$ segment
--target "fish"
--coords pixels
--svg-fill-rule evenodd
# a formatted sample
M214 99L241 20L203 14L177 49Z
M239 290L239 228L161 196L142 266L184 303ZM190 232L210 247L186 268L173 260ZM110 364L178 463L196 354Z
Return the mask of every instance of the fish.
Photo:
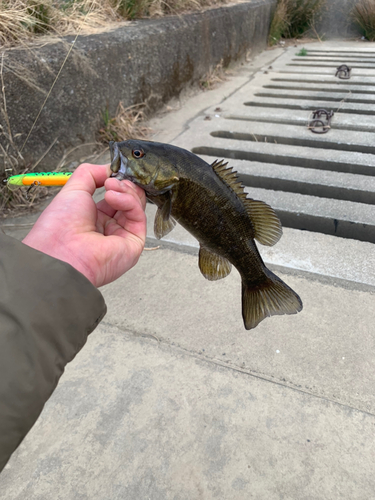
M165 236L179 223L198 240L200 246L198 260L199 269L205 278L212 281L224 278L230 273L233 265L238 271L242 281L242 314L244 325L247 330L253 329L265 318L275 315L294 314L302 310L302 302L298 294L266 267L257 248L255 240L263 245L272 246L278 242L282 234L281 223L273 209L264 202L248 198L236 172L223 160L215 160L211 165L191 152L173 145L133 139L120 142L110 142L111 162L108 172L109 176L122 180L129 180L144 189L147 198L157 206L154 224L154 231L156 238L160 239Z

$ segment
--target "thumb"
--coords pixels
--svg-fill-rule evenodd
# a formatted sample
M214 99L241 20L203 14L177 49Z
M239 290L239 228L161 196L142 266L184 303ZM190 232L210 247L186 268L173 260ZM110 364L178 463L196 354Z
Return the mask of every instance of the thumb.
M77 168L61 191L62 192L66 193L70 191L84 191L92 195L93 195L96 189L104 186L105 181L108 177L107 170L107 165L100 165L84 163Z

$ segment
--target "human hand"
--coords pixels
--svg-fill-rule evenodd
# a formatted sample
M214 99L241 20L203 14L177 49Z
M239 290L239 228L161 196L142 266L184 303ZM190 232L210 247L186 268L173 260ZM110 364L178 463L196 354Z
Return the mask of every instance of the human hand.
M83 164L77 168L67 183L46 209L42 213L33 228L23 241L27 245L58 259L67 262L84 275L98 288L118 278L136 264L144 247L146 234L146 217L144 211L146 203L145 191L129 181L120 181L107 177L106 166L89 164ZM92 197L95 189L104 186L106 190L105 199L96 204Z

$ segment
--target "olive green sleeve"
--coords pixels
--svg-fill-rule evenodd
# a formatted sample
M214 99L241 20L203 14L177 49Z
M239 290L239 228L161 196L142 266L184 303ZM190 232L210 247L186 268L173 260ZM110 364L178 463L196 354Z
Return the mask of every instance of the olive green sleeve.
M106 306L102 295L84 276L68 264L41 253L8 236L0 234L0 471L35 422L56 386L64 370L66 364L73 359L86 342L88 336L95 328L106 313Z

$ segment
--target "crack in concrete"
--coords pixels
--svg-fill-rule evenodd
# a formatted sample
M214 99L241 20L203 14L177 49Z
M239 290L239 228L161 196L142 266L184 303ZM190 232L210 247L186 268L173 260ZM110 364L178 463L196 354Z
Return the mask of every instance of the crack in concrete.
M285 379L278 379L273 376L242 367L235 364L231 364L231 360L224 362L214 357L194 351L192 351L174 342L169 342L165 339L151 334L136 332L130 329L108 322L102 321L103 325L108 327L115 328L131 337L138 339L143 337L146 340L150 340L157 341L160 346L171 348L174 351L179 351L183 354L187 355L201 361L205 362L240 373L247 375L256 379L289 389L298 393L316 398L341 407L374 417L375 413L339 400L325 395L314 392L309 388L303 389L300 385Z

